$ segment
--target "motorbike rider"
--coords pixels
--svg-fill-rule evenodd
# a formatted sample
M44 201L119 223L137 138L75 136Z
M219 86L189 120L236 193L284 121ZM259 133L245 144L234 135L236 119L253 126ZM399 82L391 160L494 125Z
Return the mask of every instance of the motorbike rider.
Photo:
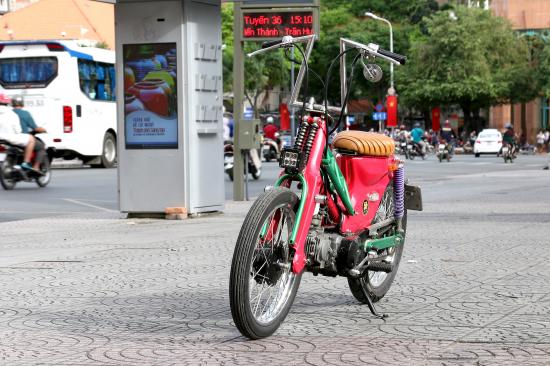
M274 124L274 119L272 116L268 116L266 120L266 124L263 129L264 137L272 140L277 142L277 144L280 148L281 142L278 136L277 137L277 132L279 131L278 127Z
M30 134L39 133L45 133L47 132L45 128L37 126L32 116L28 111L23 109L24 105L24 99L20 96L14 96L11 103L14 112L18 115L21 127L22 132ZM45 146L43 142L36 138L34 149L36 156L34 160L33 169L35 170L39 170L40 164L46 152Z
M511 148L512 154L512 155L515 159L516 151L516 147L517 145L515 133L512 124L508 123L505 126L506 130L504 134L503 135L503 143Z
M426 152L426 144L424 140L422 139L424 135L424 131L420 126L420 122L419 124L418 122L414 124L414 128L411 132L411 136L413 143L419 146L421 150L423 156Z
M452 129L449 120L444 121L444 125L441 130L440 134L441 142L443 142L448 145L448 146L450 153L452 153L454 149L454 144L453 144L455 137Z
M36 140L33 136L22 131L18 115L14 113L12 109L8 107L11 101L6 95L0 93L0 139L4 140L13 145L24 147L24 161L21 165L21 168L25 170L33 170L31 163L33 150L35 149Z

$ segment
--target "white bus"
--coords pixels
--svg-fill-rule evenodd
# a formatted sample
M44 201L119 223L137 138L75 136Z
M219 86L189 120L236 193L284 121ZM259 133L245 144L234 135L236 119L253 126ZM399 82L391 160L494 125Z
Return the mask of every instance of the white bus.
M111 167L115 164L117 155L116 144L115 57L114 51L90 47L81 47L74 41L0 41L0 92L12 97L19 95L23 97L26 109L31 113L37 125L46 128L48 133L40 136L48 145L56 149L56 156L68 159L78 158L93 166L104 167Z

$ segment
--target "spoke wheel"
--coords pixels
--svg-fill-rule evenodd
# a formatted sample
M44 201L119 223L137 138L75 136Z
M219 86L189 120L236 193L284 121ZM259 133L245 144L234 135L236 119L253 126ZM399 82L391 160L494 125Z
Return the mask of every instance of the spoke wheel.
M348 277L348 284L353 295L356 299L364 303L367 301L363 293L362 288L366 288L374 303L383 298L389 289L396 275L403 251L403 243L394 247L379 251L377 255L384 256L388 256L388 261L393 264L393 271L389 273L378 271L367 271L363 277L357 278ZM386 189L381 202L374 219L373 223L382 221L393 216L395 209L393 190L391 183ZM404 232L406 232L406 223L407 219L405 211L402 224ZM394 235L395 229L389 231L389 235Z
M240 232L235 249L232 262L230 278L230 303L233 319L240 332L245 336L252 339L258 339L272 335L278 328L288 313L295 297L301 278L301 274L294 274L291 269L293 254L289 242L291 232L295 222L295 213L294 208L297 201L297 195L285 188L274 188L258 198L247 215Z

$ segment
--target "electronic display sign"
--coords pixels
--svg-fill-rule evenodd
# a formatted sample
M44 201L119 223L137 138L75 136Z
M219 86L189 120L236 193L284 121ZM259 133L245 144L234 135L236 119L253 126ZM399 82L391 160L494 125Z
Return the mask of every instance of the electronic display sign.
M278 9L272 11L268 10L260 11L256 10L252 11L244 10L242 17L242 36L243 40L256 40L279 39L285 36L299 37L314 34L317 28L316 23L317 13L312 10L300 9Z

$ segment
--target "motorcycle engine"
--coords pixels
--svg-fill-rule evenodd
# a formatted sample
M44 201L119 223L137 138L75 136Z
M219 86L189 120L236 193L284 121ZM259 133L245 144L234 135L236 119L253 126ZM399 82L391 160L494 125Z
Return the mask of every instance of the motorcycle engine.
M314 232L315 233L310 232L306 241L306 251L308 259L308 268L314 275L321 274L329 276L336 276L338 273L336 261L338 252L342 238L340 235L334 234L326 234Z

